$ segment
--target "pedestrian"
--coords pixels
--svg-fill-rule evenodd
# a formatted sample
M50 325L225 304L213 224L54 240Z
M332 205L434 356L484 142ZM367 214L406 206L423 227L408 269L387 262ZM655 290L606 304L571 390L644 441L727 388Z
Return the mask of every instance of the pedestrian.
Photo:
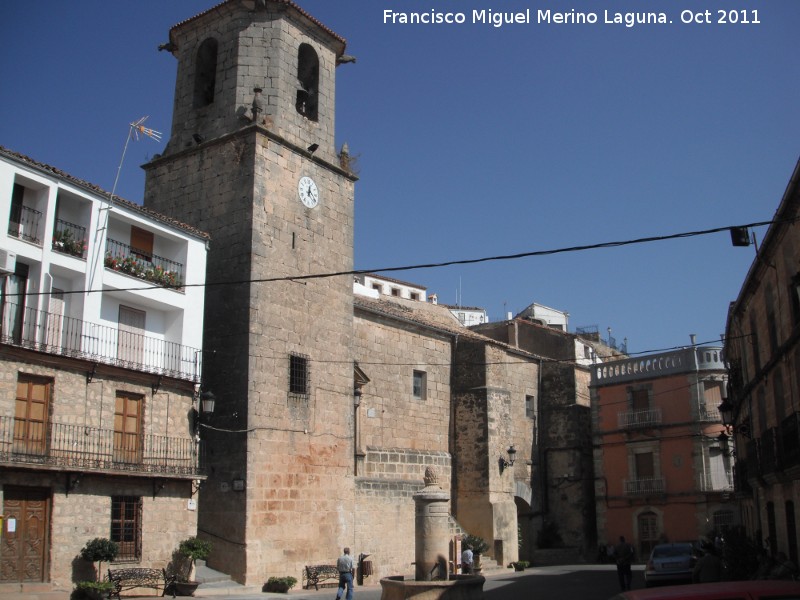
M703 549L705 553L697 561L693 569L692 576L693 583L709 583L721 581L722 579L723 564L716 547L709 544L705 544Z
M347 591L346 600L353 600L353 582L354 564L351 556L349 547L343 548L343 555L337 559L337 568L339 572L339 584L336 596L336 600L341 600L346 587Z
M465 574L471 574L473 569L474 556L470 545L465 545L465 548L462 553L461 559L462 573Z
M632 571L631 566L634 559L635 552L633 546L629 543L627 543L624 536L619 536L619 544L615 547L615 552L618 578L621 591L626 591L631 589L632 577Z

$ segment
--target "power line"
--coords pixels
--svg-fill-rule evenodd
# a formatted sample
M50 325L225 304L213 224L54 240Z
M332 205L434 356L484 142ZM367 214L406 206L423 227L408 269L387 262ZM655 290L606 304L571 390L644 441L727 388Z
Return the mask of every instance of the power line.
M502 255L497 255L472 259L464 259L432 263L425 263L402 266L349 270L312 274L236 280L197 283L191 284L185 283L179 286L161 285L149 285L145 287L118 288L113 290L103 289L75 290L64 290L63 294L77 294L116 291L147 291L151 289L224 286L258 283L288 282L358 275L437 268L458 265L465 265L525 258L547 256L566 253L618 247L708 235L736 229L746 229L771 225L782 222L795 222L796 218L787 220L775 220L755 222L741 225L731 225L702 230L608 242ZM27 292L15 294L8 294L8 296L30 296L47 295L51 292Z

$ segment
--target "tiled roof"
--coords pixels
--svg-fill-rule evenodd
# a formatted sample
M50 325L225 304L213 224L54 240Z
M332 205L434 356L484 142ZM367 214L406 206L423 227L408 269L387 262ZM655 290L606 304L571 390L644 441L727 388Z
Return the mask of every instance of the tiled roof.
M346 45L346 39L337 34L291 0L268 0L268 1L286 5L294 9L322 29L342 44L340 52L343 52ZM178 23L171 28L170 33L174 30L221 7L232 2L242 0L226 0L196 15Z
M482 335L462 325L445 306L393 297L383 297L376 299L354 295L354 308L381 315L387 318L400 320L449 334L502 347L515 353L536 358L535 355Z
M82 187L100 196L110 197L111 193L96 185L73 176L55 167L35 160L25 155L16 152L0 145L0 155L24 164L32 168L69 182L77 186ZM190 225L186 224L166 215L161 214L115 195L113 199L113 203L135 211L173 227L181 229L197 237L205 239L211 239L209 234Z
M402 280L396 279L373 273L363 273L358 275L361 277L369 277L383 281L395 283L422 290L427 290L426 286L422 286L414 283L407 282Z

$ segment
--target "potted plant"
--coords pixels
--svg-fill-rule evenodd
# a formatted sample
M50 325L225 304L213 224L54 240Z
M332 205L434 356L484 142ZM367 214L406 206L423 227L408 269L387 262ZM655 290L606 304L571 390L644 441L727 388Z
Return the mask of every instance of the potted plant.
M511 565L514 569L516 571L523 571L530 565L529 561L523 561L516 561L511 563Z
M180 542L177 552L180 558L182 563L176 572L175 580L173 584L175 593L181 596L192 596L199 585L199 582L193 580L197 560L206 560L210 554L212 546L211 542L194 536Z
M97 562L98 566L95 570L95 581L97 581L102 570L102 562L112 562L116 557L119 551L118 545L114 542L106 538L95 538L87 542L80 552L80 557L93 564Z
M282 593L287 593L297 582L297 578L290 576L284 577L270 577L262 589L263 592Z
M466 534L462 539L462 546L469 546L473 552L473 571L476 573L480 572L481 568L481 555L488 550L489 546L483 538L470 534Z
M78 591L78 597L87 598L90 600L104 600L110 598L111 593L115 587L113 582L109 581L82 581L75 584Z

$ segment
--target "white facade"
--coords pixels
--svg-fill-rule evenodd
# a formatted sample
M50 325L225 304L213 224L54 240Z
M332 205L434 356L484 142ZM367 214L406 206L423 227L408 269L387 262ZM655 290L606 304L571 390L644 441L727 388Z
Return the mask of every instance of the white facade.
M204 292L208 235L122 200L108 201L108 194L90 184L0 147L0 257L4 271L3 341L10 343L197 382L201 378Z
M535 303L532 303L516 316L520 318L526 318L552 328L559 329L565 332L568 332L568 325L569 313Z
M364 274L357 278L356 283L371 291L375 292L379 295L383 295L423 302L427 302L427 288L410 283L390 278L382 277L372 274ZM363 293L360 295L372 296L372 293Z

